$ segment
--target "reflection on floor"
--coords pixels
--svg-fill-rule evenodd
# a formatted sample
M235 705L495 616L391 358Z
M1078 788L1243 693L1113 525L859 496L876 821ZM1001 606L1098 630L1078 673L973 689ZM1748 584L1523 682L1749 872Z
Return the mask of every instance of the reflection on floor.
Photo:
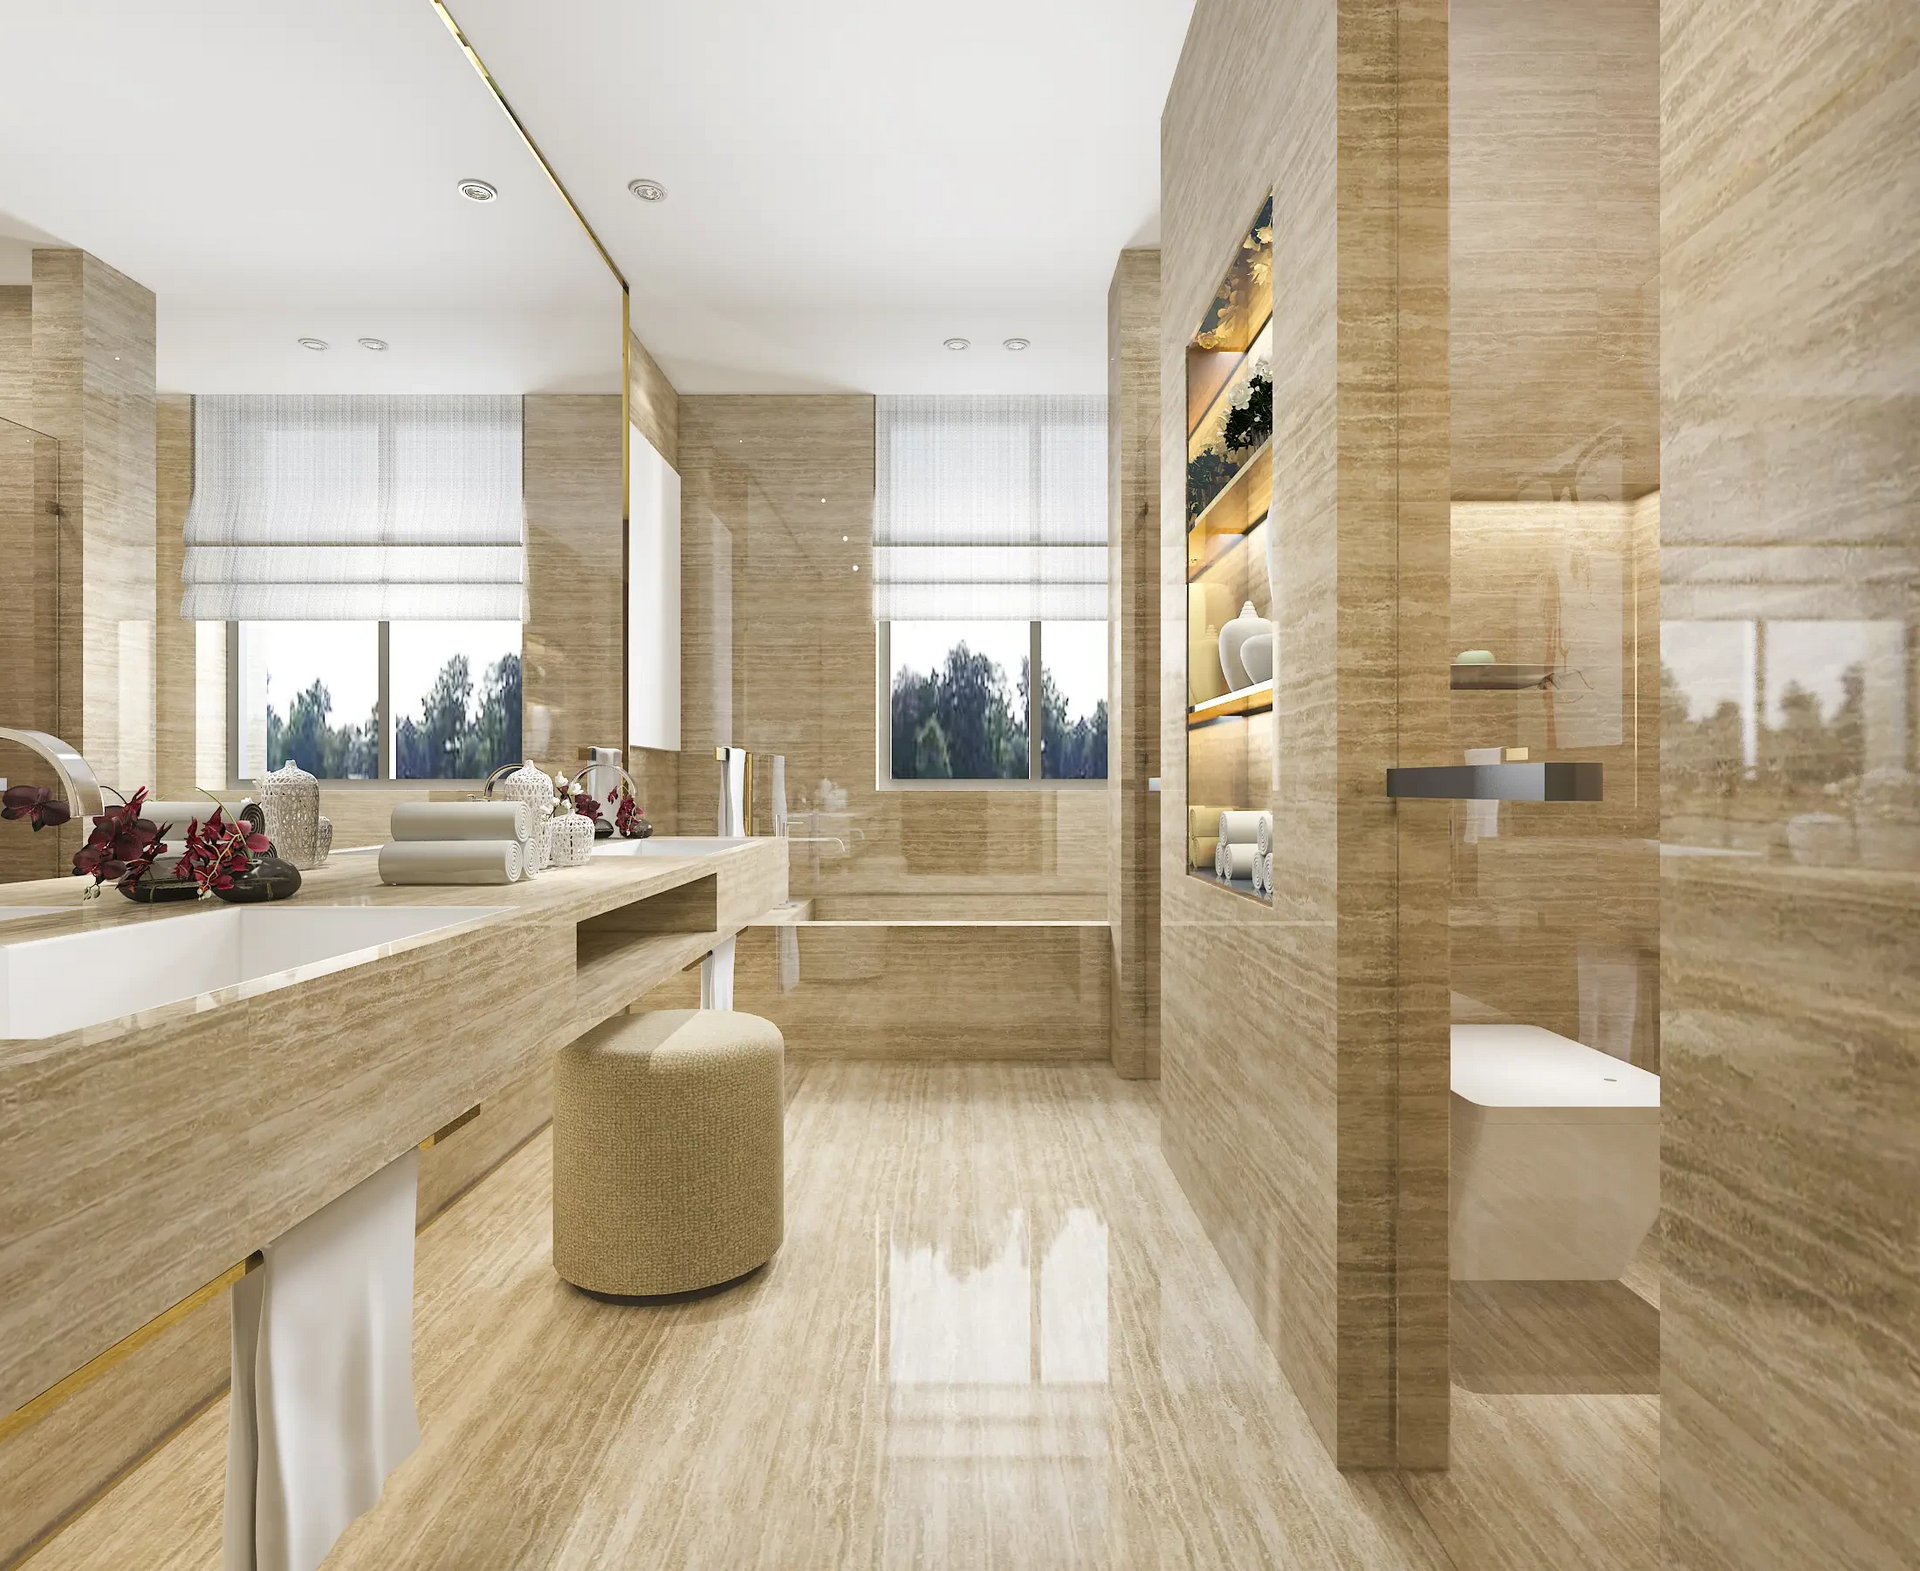
M790 1073L787 1242L772 1266L727 1294L652 1309L598 1303L560 1284L549 1267L549 1141L539 1137L421 1236L416 1359L425 1442L327 1561L328 1571L572 1567L1354 1567L1652 1567L1638 1528L1657 1508L1656 1485L1634 1467L1654 1442L1650 1396L1553 1391L1555 1361L1526 1332L1565 1320L1557 1299L1476 1291L1465 1307L1471 1376L1500 1394L1456 1389L1456 1469L1444 1478L1341 1474L1331 1466L1158 1153L1156 1093L1096 1065L814 1063ZM225 1402L211 1409L35 1559L34 1571L113 1566L211 1571L219 1565ZM1641 1383L1646 1326L1632 1308L1606 1293L1578 1309L1583 1362L1619 1391Z

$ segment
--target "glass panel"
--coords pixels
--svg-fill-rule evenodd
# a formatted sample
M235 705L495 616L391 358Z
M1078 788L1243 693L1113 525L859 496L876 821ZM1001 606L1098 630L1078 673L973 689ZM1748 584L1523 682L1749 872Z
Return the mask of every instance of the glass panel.
M1108 772L1108 622L1069 621L1042 623L1042 651L1043 777L1055 779L1105 779Z
M242 726L237 776L252 779L291 760L316 777L328 779L372 779L379 774L378 623L321 621L242 623Z
M481 779L498 767L521 761L521 625L516 622L426 622L392 624L390 632L390 686L395 714L394 765L396 778Z
M1024 621L987 622L895 622L890 625L891 683L891 777L895 779L1026 779L1028 774L1028 703L1030 624Z

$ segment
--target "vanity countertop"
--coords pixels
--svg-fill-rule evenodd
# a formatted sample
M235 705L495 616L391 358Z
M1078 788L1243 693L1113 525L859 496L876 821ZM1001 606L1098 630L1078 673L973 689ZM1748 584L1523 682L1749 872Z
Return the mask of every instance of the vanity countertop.
M0 887L0 973L40 984L56 946L18 947L97 934L104 942L57 946L60 989L107 989L123 956L149 963L155 954L136 937L144 925L204 923L208 946L244 930L249 913L300 917L280 930L364 932L379 940L311 963L281 964L282 950L262 949L245 980L212 988L170 975L166 984L196 990L74 1028L0 1040L0 1410L11 1411L429 1135L533 1070L541 1060L785 901L787 843L769 837L679 854L605 856L510 886L383 886L374 852L336 852L290 902L138 906L111 890L83 901L80 879L45 880ZM473 919L434 924L425 913L466 908ZM181 953L179 926L168 927L169 954ZM382 918L356 925L354 910Z

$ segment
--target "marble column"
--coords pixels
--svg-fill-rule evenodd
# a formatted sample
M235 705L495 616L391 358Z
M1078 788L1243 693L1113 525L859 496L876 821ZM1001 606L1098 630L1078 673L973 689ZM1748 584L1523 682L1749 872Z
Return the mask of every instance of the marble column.
M1160 258L1157 249L1129 249L1121 252L1108 292L1109 454L1109 820L1110 852L1107 905L1112 947L1111 1058L1117 1072L1127 1078L1157 1078L1159 1071L1159 873L1160 803L1147 784L1160 773L1159 399Z

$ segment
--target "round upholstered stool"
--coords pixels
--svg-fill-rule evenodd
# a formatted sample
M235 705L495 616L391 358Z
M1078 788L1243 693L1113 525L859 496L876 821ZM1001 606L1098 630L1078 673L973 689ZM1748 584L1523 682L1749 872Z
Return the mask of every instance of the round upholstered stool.
M553 1260L558 1275L582 1289L614 1295L657 1295L689 1291L727 1282L766 1262L783 1239L783 1043L777 1028L762 1018L724 1010L676 1010L614 1017L561 1051L555 1061L553 1145Z

